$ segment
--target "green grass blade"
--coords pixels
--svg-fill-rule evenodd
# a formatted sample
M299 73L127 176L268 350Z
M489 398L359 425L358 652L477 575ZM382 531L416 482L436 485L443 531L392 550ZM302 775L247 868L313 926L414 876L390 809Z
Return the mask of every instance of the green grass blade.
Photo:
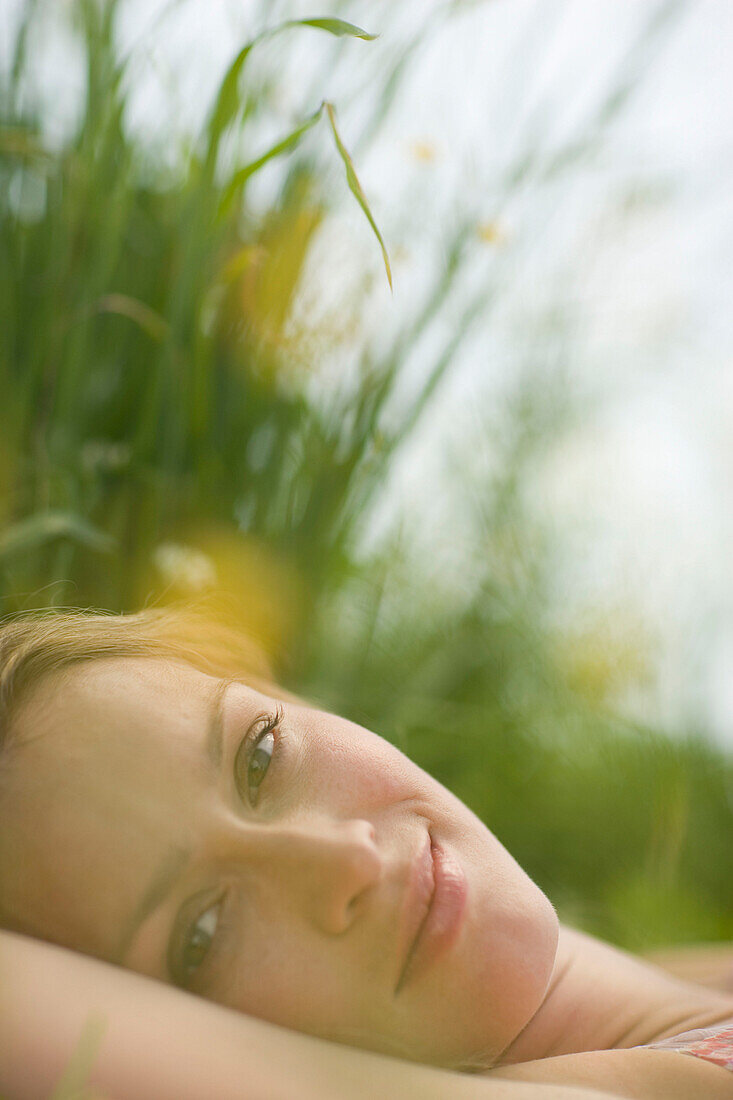
M360 205L380 245L389 285L391 291L393 287L391 268L388 253L383 239L374 219L357 176L350 156L342 141L337 128L335 118L335 111L331 103L325 102L324 105L326 109L337 149L345 167L348 186Z
M240 169L233 175L224 192L219 207L219 217L223 218L227 213L249 179L253 175L262 167L271 160L293 149L307 132L319 121L323 112L323 106L321 106L285 137L274 144L260 156Z
M370 33L348 22L334 18L307 18L303 19L292 20L282 26L295 25L308 26L325 31L337 37L349 36L368 41L375 41L379 36Z
M233 121L239 106L239 82L243 69L251 51L259 43L278 34L282 31L297 26L309 26L339 37L349 36L371 41L377 36L371 35L354 25L338 19L324 18L288 20L262 32L242 47L223 78L208 127L209 140L206 161L207 169L212 172L216 155L221 137L227 126Z
M101 1095L88 1086L88 1080L98 1056L107 1025L106 1019L100 1014L91 1014L85 1023L80 1039L52 1094L51 1100L94 1100Z
M260 35L242 47L227 71L221 83L208 127L208 146L206 158L207 169L213 173L214 164L222 133L235 117L239 104L238 85L243 68L251 51L264 35Z
M60 538L68 539L102 553L110 552L114 547L114 540L79 516L59 511L49 511L35 514L13 525L0 534L0 560L26 553L53 540Z
M160 314L142 301L127 295L116 293L111 293L100 299L93 308L96 313L109 313L127 317L156 342L161 342L169 336L170 326Z

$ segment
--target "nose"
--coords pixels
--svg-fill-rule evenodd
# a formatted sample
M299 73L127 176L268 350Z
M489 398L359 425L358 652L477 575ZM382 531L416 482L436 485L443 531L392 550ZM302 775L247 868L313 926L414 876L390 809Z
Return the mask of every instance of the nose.
M375 829L371 823L362 819L343 820L316 818L287 823L251 824L238 820L231 824L224 841L231 855L245 863L248 870L254 871L268 889L276 891L279 904L293 905L323 932L337 936L348 930L365 906L370 889L379 882L383 871L383 860L376 842Z

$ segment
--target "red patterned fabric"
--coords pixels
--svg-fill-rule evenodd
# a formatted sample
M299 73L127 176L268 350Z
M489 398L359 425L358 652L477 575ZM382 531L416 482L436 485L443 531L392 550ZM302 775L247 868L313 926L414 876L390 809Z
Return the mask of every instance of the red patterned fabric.
M659 1042L648 1044L650 1048L674 1050L710 1061L727 1069L733 1071L733 1020L722 1025L690 1031Z

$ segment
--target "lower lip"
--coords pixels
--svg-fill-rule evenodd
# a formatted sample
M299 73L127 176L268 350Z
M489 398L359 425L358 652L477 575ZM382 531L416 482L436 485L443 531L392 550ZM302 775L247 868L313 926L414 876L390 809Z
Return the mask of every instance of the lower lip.
M455 859L435 842L431 840L431 853L434 867L435 887L430 907L413 945L397 987L396 994L417 974L429 967L450 948L457 938L462 926L467 896L467 884L462 868Z

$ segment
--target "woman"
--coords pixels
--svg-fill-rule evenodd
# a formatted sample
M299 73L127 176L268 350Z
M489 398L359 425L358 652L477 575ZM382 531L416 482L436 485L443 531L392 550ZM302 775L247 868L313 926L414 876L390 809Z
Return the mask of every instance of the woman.
M11 1097L49 1096L90 1018L102 1018L101 1044L91 1060L90 1079L97 1092L116 1097L289 1097L400 1096L542 1098L733 1096L733 996L687 983L559 924L551 904L483 824L457 799L381 738L345 720L309 707L271 684L264 661L240 637L180 616L150 612L128 617L60 613L17 619L0 628L0 727L3 737L0 801L1 925L0 1092ZM717 1031L687 1043L691 1057L651 1046L697 1028Z

